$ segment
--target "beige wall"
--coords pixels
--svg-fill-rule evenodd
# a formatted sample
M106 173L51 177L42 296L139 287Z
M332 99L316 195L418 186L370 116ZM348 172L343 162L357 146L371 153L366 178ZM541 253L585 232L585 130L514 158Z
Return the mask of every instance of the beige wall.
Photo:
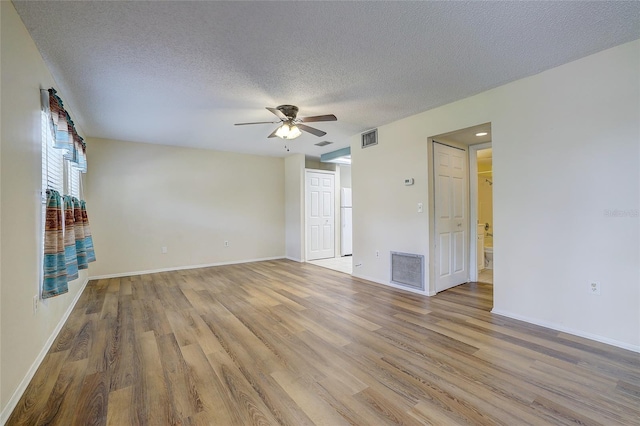
M426 208L428 204L428 180L426 165L427 152L426 141L429 135L415 126L407 127L401 121L378 127L378 144L362 149L360 145L360 134L352 138L351 153L352 160L351 173L352 186L353 244L353 274L359 277L386 284L390 283L390 252L394 251L407 253L422 254L428 259L428 235L429 229ZM417 213L417 203L424 203L425 213ZM405 178L414 178L414 185L404 186ZM380 257L376 257L376 251L380 252Z
M341 184L341 188L350 188L352 187L351 182L351 166L349 165L339 165L340 175Z
M0 424L9 414L10 404L15 404L14 394L19 396L33 373L42 351L47 349L58 326L86 281L87 271L81 271L79 279L70 283L68 293L40 303L39 311L34 315L32 306L34 296L39 294L42 241L40 188L41 162L40 89L56 86L33 42L11 3L3 0L0 4L1 16L1 102L2 107L0 140L2 153L0 170L1 194L0 232L1 236L0 283ZM66 105L73 112L73 105Z
M323 163L318 160L311 159L307 158L306 160L305 158L305 167L308 169L325 170L332 171L336 171L337 168L335 163Z
M285 255L284 236L284 159L278 158L99 139L89 139L88 168L86 183L87 200L97 259L92 268L92 276L135 273L145 271L280 257ZM161 247L167 247L167 254L162 254ZM224 246L224 241L229 241L229 247Z
M389 283L389 250L429 255L429 216L416 212L416 203L429 200L427 138L482 123L492 122L494 222L494 312L640 351L640 219L633 215L640 207L640 123L640 41L634 41L522 80L378 128L379 145L361 150L359 134L352 138L352 176L354 204L354 275ZM596 297L588 292L591 279L602 282L602 294ZM606 210L631 212L623 217L606 216ZM403 187L403 178L415 178L415 186ZM380 250L381 258L375 258L375 250ZM542 164L546 173L538 173Z
M305 183L304 179L305 159L304 154L295 154L285 158L285 184L286 238L286 257L292 260L301 262L305 259L304 236L304 191Z

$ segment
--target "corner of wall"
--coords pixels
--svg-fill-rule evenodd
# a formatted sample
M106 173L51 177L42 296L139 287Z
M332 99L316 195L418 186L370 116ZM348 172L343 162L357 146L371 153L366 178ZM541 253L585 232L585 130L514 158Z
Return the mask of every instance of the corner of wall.
M89 277L85 277L79 289L47 340L16 389L7 403L0 412L0 424L4 425L15 408L38 369L63 327L77 303L89 281Z

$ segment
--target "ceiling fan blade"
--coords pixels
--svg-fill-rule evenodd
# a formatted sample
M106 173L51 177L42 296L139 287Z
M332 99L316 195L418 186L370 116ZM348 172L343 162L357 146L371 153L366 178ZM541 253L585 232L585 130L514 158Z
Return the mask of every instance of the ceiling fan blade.
M245 125L262 124L274 124L279 122L269 122L266 121L262 122L255 122L237 123L233 125L240 126Z
M326 132L320 130L312 127L307 126L303 124L296 124L296 125L299 129L315 135L320 137L326 135Z
M337 120L336 116L332 114L327 114L329 115L322 115L316 116L304 117L297 119L301 122L311 122L332 121L337 121Z
M268 137L268 138L272 138L276 137L276 133L280 127L277 127Z
M287 117L279 110L275 108L267 107L265 108L282 120L288 120L288 117Z

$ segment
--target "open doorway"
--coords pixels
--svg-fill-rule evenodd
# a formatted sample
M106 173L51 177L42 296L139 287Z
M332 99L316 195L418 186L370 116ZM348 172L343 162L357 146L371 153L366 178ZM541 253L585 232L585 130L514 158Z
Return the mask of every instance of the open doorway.
M430 295L464 283L478 281L479 274L485 270L485 242L480 240L486 236L485 223L489 223L491 231L493 226L493 220L481 223L484 229L480 230L478 196L478 164L477 159L479 147L491 148L491 123L482 124L431 137L428 142L430 168L429 181L430 195L429 199L430 225L430 266ZM483 172L487 171L483 164ZM492 185L492 179L487 178Z
M306 159L305 163L306 169L306 174L313 173L317 174L330 173L335 176L334 185L334 195L324 193L324 207L332 210L335 218L335 227L333 232L329 229L324 229L323 242L333 238L333 249L331 253L325 249L321 256L309 252L319 245L313 242L319 239L311 226L307 226L306 239L307 250L306 257L306 262L316 265L348 274L352 274L353 267L352 262L352 229L351 172L350 155L343 155L345 150L339 150L341 157L328 159L330 161L318 161ZM314 202L318 204L317 197L313 197L313 188L305 187L306 209L305 216L314 216ZM305 221L308 225L312 225L312 218L307 217ZM326 220L320 226L326 227ZM331 205L336 207L327 207Z
M477 273L474 280L482 283L493 284L493 244L494 232L493 209L493 167L491 142L472 146L470 150L470 162L476 165L475 174L470 178L471 201L474 205L477 228L476 237L476 245Z

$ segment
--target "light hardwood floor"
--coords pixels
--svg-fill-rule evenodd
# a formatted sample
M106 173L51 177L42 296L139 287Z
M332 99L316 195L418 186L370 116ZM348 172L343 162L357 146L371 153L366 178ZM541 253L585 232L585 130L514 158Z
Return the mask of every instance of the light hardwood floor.
M491 314L491 285L469 283L429 298L384 287L317 266L283 260L91 281L10 418L8 425L255 425L270 425L501 424L508 425L537 424L638 424L640 416L640 355L624 350Z

